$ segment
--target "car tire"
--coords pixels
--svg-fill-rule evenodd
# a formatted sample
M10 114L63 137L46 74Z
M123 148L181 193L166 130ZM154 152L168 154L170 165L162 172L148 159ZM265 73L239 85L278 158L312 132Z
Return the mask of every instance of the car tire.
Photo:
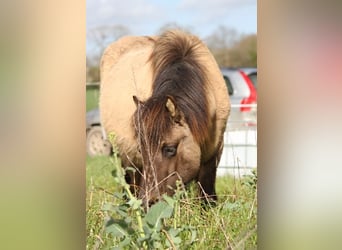
M102 128L99 126L94 126L87 132L86 141L86 150L88 155L92 157L102 155L107 156L111 155L112 152L112 148L109 141L105 140L103 137Z

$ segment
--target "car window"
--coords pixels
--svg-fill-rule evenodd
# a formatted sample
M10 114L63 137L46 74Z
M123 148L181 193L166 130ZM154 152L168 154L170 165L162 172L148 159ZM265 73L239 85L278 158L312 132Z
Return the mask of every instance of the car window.
M226 87L227 85L229 95L232 95L234 91L230 80L227 76L223 76L224 79L226 83Z
M252 73L248 75L251 80L252 81L255 88L256 90L257 88L257 73Z

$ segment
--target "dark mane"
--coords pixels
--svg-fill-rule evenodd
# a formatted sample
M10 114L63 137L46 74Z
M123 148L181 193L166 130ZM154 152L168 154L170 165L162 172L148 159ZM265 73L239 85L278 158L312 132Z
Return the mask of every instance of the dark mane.
M154 49L150 57L150 59L154 75L152 86L152 95L146 102L141 105L140 111L135 114L135 121L139 113L139 120L145 129L141 130L151 146L151 150L155 150L160 144L160 140L170 128L172 124L171 118L165 106L166 101L169 95L175 102L176 108L184 114L184 117L196 141L202 146L208 136L208 123L209 118L208 103L206 96L206 72L200 61L199 47L201 43L199 39L179 31L168 31L163 34L155 43Z

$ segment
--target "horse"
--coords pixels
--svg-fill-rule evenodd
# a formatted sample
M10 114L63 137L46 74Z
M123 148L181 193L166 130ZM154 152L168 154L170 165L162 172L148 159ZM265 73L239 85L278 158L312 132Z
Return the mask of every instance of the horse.
M223 137L230 111L230 101L225 82L216 61L207 47L198 37L179 30L169 30L158 36L126 36L109 45L104 52L101 59L100 74L101 79L99 105L102 124L107 134L114 133L116 139L115 143L120 157L122 166L126 171L126 181L131 185L132 191L148 205L161 198L162 194L173 195L178 180L185 185L195 180L199 186L199 196L206 200L217 201L215 189L216 171L221 155L223 147Z

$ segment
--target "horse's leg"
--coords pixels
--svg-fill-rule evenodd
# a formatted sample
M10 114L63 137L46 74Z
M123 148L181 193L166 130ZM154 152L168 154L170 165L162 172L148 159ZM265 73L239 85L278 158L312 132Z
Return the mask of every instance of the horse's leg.
M216 171L216 157L213 157L207 162L201 166L198 179L200 192L202 198L206 200L208 199L211 200L217 200L216 192L215 191Z
M221 142L218 150L211 159L206 162L202 165L201 165L199 173L198 180L200 187L199 187L201 195L201 197L203 197L205 201L217 201L217 198L215 190L216 173L219 162L223 149L223 143Z

